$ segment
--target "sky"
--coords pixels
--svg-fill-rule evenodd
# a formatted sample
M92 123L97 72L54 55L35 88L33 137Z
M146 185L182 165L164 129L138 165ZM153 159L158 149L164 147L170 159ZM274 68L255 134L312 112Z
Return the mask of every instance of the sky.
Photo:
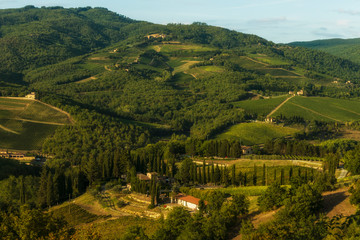
M360 38L360 0L99 0L0 0L0 9L23 7L27 5L33 5L37 7L46 6L81 7L103 7L136 20L142 20L160 24L177 23L190 24L194 22L203 22L211 25L218 26L245 33L254 34L276 43L287 43L295 41L307 41L320 39L341 38Z

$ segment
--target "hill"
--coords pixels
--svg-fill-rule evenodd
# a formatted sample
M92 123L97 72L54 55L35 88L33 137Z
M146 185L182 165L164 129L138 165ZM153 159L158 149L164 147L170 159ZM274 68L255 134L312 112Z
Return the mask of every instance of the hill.
M357 63L360 63L360 59L359 55L360 51L360 38L357 38L353 39L334 39L320 40L305 42L295 42L288 44L292 46L297 46L314 49L323 51L334 55L342 58L350 60Z
M121 128L122 139L119 143L137 147L176 133L203 140L214 137L230 127L250 119L263 118L283 102L289 91L303 90L305 96L337 97L359 97L360 65L320 51L283 45L277 45L262 38L196 22L189 25L176 24L160 25L132 20L102 8L78 8L74 9L25 7L27 8L0 11L5 19L1 29L12 29L2 33L2 40L12 37L28 36L38 32L55 38L46 42L38 40L33 40L44 45L31 45L38 53L43 48L62 47L65 51L59 51L59 58L38 62L43 57L37 56L33 64L27 64L33 57L32 52L21 52L21 45L14 45L24 61L22 65L12 61L13 57L4 60L11 72L4 73L0 87L1 95L21 95L30 90L39 92L41 100L63 108L81 120L77 126L78 134L69 138L82 143L80 135L92 135L86 131L95 128L102 129L101 122L106 118L109 124L106 133L113 132L113 123ZM347 111L347 117L336 116L344 113L337 107L326 119L327 113L318 114L316 119L338 121L356 120L356 114ZM66 138L73 134L67 129L58 134L48 142L52 146L63 146L56 141L67 142ZM292 102L290 101L274 113L279 114ZM66 150L59 147L57 151L80 152L76 149ZM54 15L58 19L67 19L63 22L54 21ZM43 52L45 58L51 57L50 52ZM79 25L84 26L85 31L77 31ZM58 42L66 36L70 41ZM300 114L293 109L287 113ZM72 53L70 49L81 49ZM27 25L27 31L20 30Z
M53 107L37 101L21 98L0 98L0 149L7 149L30 150L39 150L46 138L54 133L54 132L59 126L72 124L72 120L69 115Z

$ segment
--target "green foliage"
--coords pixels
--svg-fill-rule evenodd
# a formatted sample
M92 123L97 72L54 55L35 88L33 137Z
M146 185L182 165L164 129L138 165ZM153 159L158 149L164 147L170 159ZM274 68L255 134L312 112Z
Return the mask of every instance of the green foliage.
M354 185L349 189L349 191L352 195L350 196L350 200L351 204L353 204L359 207L360 205L360 181L356 181Z
M346 153L343 158L344 163L344 167L353 174L355 175L360 174L360 153L357 147L357 150L351 150L347 152Z
M276 183L271 184L266 190L258 199L258 201L259 209L263 211L267 211L275 209L283 205L285 203L283 202L287 196L286 195L287 192L285 188L280 186L279 182L274 182Z
M360 50L359 45L360 41L359 37L354 39L335 39L319 40L307 42L295 42L290 44L294 46L299 46L309 48L323 51L342 58L350 60L356 63L360 63L359 54Z
M68 227L66 221L56 218L52 217L49 213L44 213L41 211L36 209L30 210L25 206L20 209L19 213L15 211L8 213L4 212L0 212L0 234L3 238L14 239L35 239L46 238L65 239L69 239L74 233L74 229Z
M90 223L98 219L102 219L106 216L99 216L91 213L87 211L81 207L75 204L70 203L67 205L62 206L64 207L57 208L51 211L52 216L58 218L63 218L70 226L74 226L74 227L80 224L89 223Z

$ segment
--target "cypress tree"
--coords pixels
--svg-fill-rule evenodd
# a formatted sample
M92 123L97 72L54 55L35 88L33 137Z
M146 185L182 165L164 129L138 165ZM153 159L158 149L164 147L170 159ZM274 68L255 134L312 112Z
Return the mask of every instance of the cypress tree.
M274 172L274 179L273 179L275 183L277 180L277 171L275 167Z
M214 183L217 185L220 181L221 177L221 173L218 165L217 163L214 174Z
M266 167L264 163L263 165L262 180L262 185L265 186L266 184Z
M49 173L47 177L47 181L46 194L47 206L50 207L53 205L54 201L54 189L53 178L51 173Z
M301 168L298 168L298 177L301 177Z
M291 181L293 173L293 169L294 168L290 167L289 172L289 181Z
M253 185L256 186L257 184L257 169L255 164L254 164L253 179Z
M238 175L238 184L239 186L243 185L243 176L241 170Z
M235 165L236 164L232 165L232 173L231 182L234 187L236 184L236 178L235 180L236 176L236 172L235 174L236 170L235 172L236 168L235 170Z
M214 185L215 183L215 170L214 165L212 162L211 169L211 181Z
M207 182L210 183L211 182L210 169L210 165L208 165L207 168Z
M192 171L193 175L193 182L194 184L197 180L197 171L196 173L197 169L196 171L197 168L195 162L193 165L193 170L192 168L193 173Z
M26 194L24 181L24 177L22 175L19 177L20 183L20 202L21 204L25 204L26 200Z
M285 181L284 176L284 170L282 167L281 171L280 184L280 185L284 185L284 179Z
M206 184L206 164L204 159L203 162L203 166L202 171L203 169L202 183L205 184Z
M244 178L243 184L244 182L244 186L247 186L247 174L245 171L244 176L243 180Z
M203 183L202 180L201 167L198 167L198 181L199 183Z

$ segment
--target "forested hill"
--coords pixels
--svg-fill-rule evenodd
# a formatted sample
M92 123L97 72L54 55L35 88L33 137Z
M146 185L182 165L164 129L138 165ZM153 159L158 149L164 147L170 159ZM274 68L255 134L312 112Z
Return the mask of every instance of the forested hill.
M143 37L146 33L160 31L166 33L170 30L165 27L145 22L136 21L107 10L103 8L85 8L65 9L61 7L36 8L32 6L28 6L20 9L0 10L0 49L1 53L0 60L1 62L0 71L5 71L17 72L27 69L55 63L66 59L72 57L88 53L125 39ZM187 39L192 39L196 42L203 43L210 43L224 47L232 47L238 44L240 39L242 43L255 40L265 42L258 37L237 33L216 28L211 28L210 31L198 31L195 33L190 29L184 29L179 32L174 33L178 38ZM242 36L241 40L238 36Z
M70 57L78 56L109 45L110 44L126 38L133 32L133 29L137 29L136 25L148 26L148 24L135 21L102 8L97 8L93 9L89 8L65 9L60 7L42 8L37 8L30 6L20 9L0 10L0 49L1 53L0 60L1 62L0 71L8 71L17 72L27 69L55 63L66 59Z
M288 44L292 46L297 46L309 48L319 50L321 50L339 57L350 60L357 63L360 63L360 38L357 38L353 39L336 39L318 40L306 42L295 42Z

